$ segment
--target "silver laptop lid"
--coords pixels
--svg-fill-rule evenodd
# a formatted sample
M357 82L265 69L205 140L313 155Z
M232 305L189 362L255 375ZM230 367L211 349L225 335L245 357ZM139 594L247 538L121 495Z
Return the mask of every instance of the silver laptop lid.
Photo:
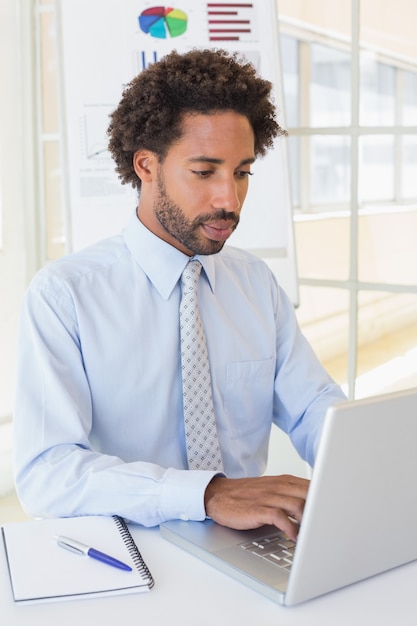
M295 557L286 596L286 604L294 604L387 570L417 558L417 388L406 391L339 404L330 409L326 418L300 531Z

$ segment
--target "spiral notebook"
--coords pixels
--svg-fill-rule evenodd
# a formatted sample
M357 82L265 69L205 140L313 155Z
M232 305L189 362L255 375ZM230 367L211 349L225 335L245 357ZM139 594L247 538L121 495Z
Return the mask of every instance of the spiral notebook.
M48 602L52 601L143 592L152 588L154 584L153 578L124 520L120 517L89 516L82 517L51 519L6 524L1 527L14 601L20 603ZM59 546L56 539L58 535L63 535L111 556L129 566L132 571L125 571L84 555L76 554Z

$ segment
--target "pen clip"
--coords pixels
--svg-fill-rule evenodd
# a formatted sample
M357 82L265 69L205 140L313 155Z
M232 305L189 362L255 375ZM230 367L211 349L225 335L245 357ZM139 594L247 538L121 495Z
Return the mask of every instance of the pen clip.
M86 547L85 545L74 540L68 538L64 536L56 536L55 538L57 542L58 546L80 555L86 555Z

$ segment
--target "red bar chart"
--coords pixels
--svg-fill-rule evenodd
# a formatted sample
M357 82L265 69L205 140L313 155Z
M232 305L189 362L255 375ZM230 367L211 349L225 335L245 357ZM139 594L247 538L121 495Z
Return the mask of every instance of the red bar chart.
M209 31L209 40L213 42L218 41L230 42L234 41L238 42L250 39L254 36L253 11L254 7L253 3L231 2L227 3L211 2L207 2L207 12Z

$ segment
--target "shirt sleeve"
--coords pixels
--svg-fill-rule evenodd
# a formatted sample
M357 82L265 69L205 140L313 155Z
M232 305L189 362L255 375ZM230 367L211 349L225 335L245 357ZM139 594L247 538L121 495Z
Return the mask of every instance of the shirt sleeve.
M339 385L332 379L322 366L309 343L301 332L292 304L283 290L278 287L276 311L277 355L274 396L274 422L289 435L294 446L303 459L313 466L315 459L325 414L330 405L346 400L346 397Z
M21 314L18 355L17 391L14 420L14 444L16 489L26 511L32 515L44 517L61 517L92 514L107 515L118 514L132 521L149 527L170 519L201 520L205 518L204 495L206 486L217 472L179 470L145 462L125 462L117 457L94 451L89 440L92 421L92 403L87 374L84 370L76 313L71 299L64 289L50 282L39 287L37 279L25 296Z

